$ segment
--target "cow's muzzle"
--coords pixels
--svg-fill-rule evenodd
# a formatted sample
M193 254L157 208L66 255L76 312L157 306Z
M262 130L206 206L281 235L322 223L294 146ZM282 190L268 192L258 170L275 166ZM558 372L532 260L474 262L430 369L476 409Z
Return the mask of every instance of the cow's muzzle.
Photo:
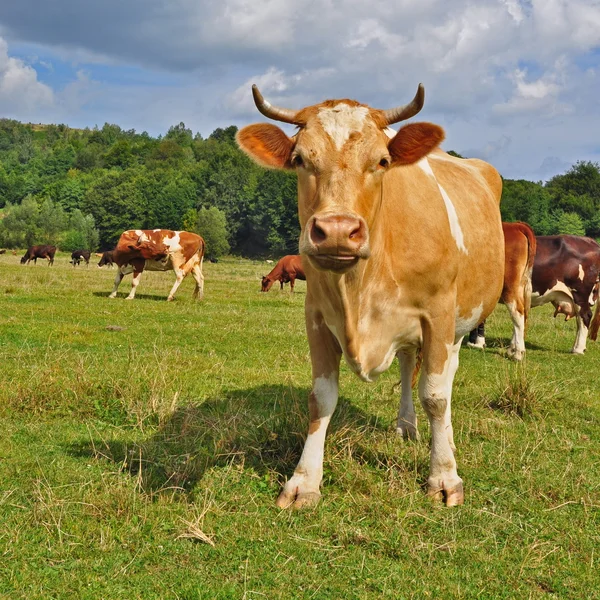
M342 273L356 265L361 258L366 259L370 254L368 229L363 217L351 215L315 215L308 221L301 249L318 268Z

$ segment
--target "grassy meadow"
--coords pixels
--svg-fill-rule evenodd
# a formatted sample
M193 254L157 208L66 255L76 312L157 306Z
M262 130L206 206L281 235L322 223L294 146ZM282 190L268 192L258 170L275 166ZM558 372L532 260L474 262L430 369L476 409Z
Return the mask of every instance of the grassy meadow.
M260 293L260 279L271 265L233 258L205 264L205 300L192 302L193 278L185 279L173 304L164 301L174 280L173 273L144 273L134 302L125 301L132 277L124 279L118 299L107 299L116 270L70 266L67 254L58 254L54 267L19 265L19 256L0 255L0 599L56 599L445 598L600 598L600 343L589 342L585 357L570 355L576 323L552 318L552 306L532 310L526 363L518 366L503 356L512 332L506 309L500 306L488 321L486 352L463 349L454 388L453 416L459 473L465 481L465 506L449 509L430 503L423 491L428 469L428 425L419 406L421 442L401 442L394 429L399 396L396 364L374 384L364 384L343 366L340 401L327 440L322 502L314 510L281 512L273 505L281 485L294 469L306 431L310 367L302 317L306 284L298 281L296 291Z

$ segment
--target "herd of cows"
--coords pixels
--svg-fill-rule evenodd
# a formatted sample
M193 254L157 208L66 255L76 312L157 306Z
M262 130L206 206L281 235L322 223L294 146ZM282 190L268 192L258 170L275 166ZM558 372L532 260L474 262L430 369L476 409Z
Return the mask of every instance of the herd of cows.
M295 170L298 177L299 248L301 255L284 256L260 284L265 292L277 281L293 286L296 279L306 279L305 321L312 366L312 390L308 399L309 425L304 447L296 469L276 501L280 507L313 505L320 499L325 435L338 399L338 381L341 356L361 379L371 382L399 358L402 382L396 430L406 439L419 437L412 395L418 374L418 394L431 428L429 495L451 506L464 502L463 483L457 472L451 415L451 394L463 336L470 335L470 346L484 347L483 323L499 301L508 307L514 331L508 354L517 361L523 359L525 328L530 307L552 302L557 314L577 320L577 335L571 352L583 355L588 337L596 339L599 327L600 246L593 240L578 236L536 236L526 223L500 223L501 178L494 168L481 160L456 158L438 149L445 132L433 123L411 123L396 131L389 126L417 115L424 103L424 88L420 85L411 103L382 111L351 100L330 100L295 111L266 102L256 85L252 89L256 107L266 117L298 127L292 138L271 122L246 126L237 133L238 146L258 163L269 168ZM144 270L175 271L176 279L167 299L172 300L183 278L191 272L196 282L194 297L203 297L204 278L201 270L206 248L202 237L188 232L157 229L124 231L110 256L103 255L99 265L116 263L117 271L110 298L114 298L125 274L134 274L129 299L133 299ZM54 246L33 246L21 260L22 264L41 257L53 264ZM90 252L79 251L71 257L74 266L82 260L89 264Z

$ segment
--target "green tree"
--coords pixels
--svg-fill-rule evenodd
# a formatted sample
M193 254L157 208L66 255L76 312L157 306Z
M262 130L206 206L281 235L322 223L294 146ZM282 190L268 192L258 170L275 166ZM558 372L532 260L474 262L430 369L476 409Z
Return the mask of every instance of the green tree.
M557 228L556 234L585 235L585 229L583 220L577 213L567 212L562 212L558 215Z
M197 227L196 231L204 238L206 245L206 255L218 257L226 254L230 251L230 246L227 240L227 222L224 212L215 207L202 208L198 211L197 220Z

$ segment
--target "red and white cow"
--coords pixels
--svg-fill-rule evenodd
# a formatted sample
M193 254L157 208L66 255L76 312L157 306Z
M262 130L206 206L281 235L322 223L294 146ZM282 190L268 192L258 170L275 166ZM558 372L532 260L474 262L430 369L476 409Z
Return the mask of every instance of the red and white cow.
M388 126L413 116L423 107L424 93L422 85L409 105L381 111L352 100L331 100L296 111L270 105L253 85L254 102L265 116L298 126L298 132L291 138L273 124L253 124L242 129L236 137L241 148L263 166L297 171L300 230L300 247L307 279L306 326L311 357L313 385L308 403L310 423L304 449L293 476L285 485L276 503L281 507L309 505L319 501L326 430L337 403L340 355L363 381L372 381L399 356L402 378L398 431L407 437L416 437L416 419L412 399L411 380L419 351L422 355L419 396L430 422L432 436L428 493L452 506L463 502L463 483L457 472L451 420L451 392L462 338L495 308L503 285L504 247L499 208L502 181L494 168L482 161L457 159L436 148L445 136L441 127L430 123L412 123L393 133Z
M280 290L283 290L284 283L290 282L291 292L293 292L296 279L304 280L306 279L302 263L301 256L297 255L286 255L279 260L271 272L267 275L262 277L261 284L261 291L266 293L270 289L275 281L280 281Z
M134 299L136 290L144 270L157 271L173 270L176 275L176 281L169 294L167 300L172 301L179 286L185 277L191 272L196 280L196 286L193 294L194 298L202 299L203 295L204 278L202 272L202 266L205 249L205 244L203 238L197 234L184 231L175 231L160 229L152 230L129 230L122 233L113 254L113 260L118 266L113 292L108 296L115 299L119 285L126 274L133 273L132 289L126 299L130 300Z
M525 333L529 311L531 306L532 286L532 274L536 250L536 240L534 232L528 224L521 222L502 224L505 243L505 259L504 282L500 300L508 309L513 325L513 335L507 355L515 360L522 360L525 350ZM471 332L467 346L474 348L485 348L484 324Z

